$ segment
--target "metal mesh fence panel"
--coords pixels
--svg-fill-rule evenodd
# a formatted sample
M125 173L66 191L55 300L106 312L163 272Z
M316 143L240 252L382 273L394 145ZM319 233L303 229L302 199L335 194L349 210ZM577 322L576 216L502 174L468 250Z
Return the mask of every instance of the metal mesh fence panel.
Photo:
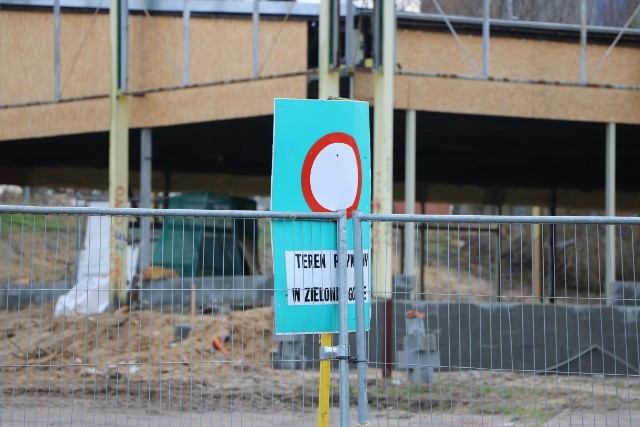
M405 425L492 425L507 426L636 425L639 421L638 388L639 357L637 281L636 277L638 220L634 218L603 219L575 218L436 217L367 214L365 220L383 220L392 250L380 260L391 270L375 280L392 280L392 299L374 302L372 325L378 325L369 332L369 370L376 375L368 387L371 414L383 414L389 420L409 419ZM414 227L415 252L405 254L404 227ZM607 228L615 235L610 273L607 266ZM403 270L405 256L415 257L414 270Z
M156 213L150 230L140 230L141 216L132 215L133 210L97 214L95 209L14 209L1 215L0 300L2 326L0 355L1 425L286 425L302 416L314 420L318 392L317 381L318 348L299 339L274 339L273 288L269 215L245 213L240 219L232 214L171 216L166 211ZM114 229L127 237L127 250L119 268L126 269L127 285L115 306L110 288L110 240L115 224L124 224L124 229ZM152 264L143 268L138 263L148 250ZM149 248L140 244L145 232L153 236Z
M0 370L0 424L13 425L317 425L319 334L274 335L271 222L285 220L294 224L314 220L294 214L247 211L162 211L70 209L2 207L0 230ZM354 363L349 373L349 420L356 426L357 390L366 383L370 425L425 426L493 425L506 426L637 425L640 421L640 340L638 336L637 244L639 220L628 218L474 217L378 216L367 214L362 220L381 223L392 248L371 261L385 267L372 270L371 329L366 334L366 380L358 382ZM128 250L122 264L128 283L119 293L110 289L110 238L115 223L125 224ZM334 361L330 381L330 425L340 425L338 362ZM375 298L376 285L391 280L392 299ZM415 228L415 250L406 254L403 228ZM614 237L612 263L607 264L608 229ZM150 230L140 230L141 216L153 217ZM414 258L413 271L403 271L405 256ZM349 333L350 356L356 355L355 334ZM323 228L315 228L306 239L322 238ZM152 236L151 245L142 245L145 236ZM336 221L320 215L315 221ZM139 265L146 257L152 265Z

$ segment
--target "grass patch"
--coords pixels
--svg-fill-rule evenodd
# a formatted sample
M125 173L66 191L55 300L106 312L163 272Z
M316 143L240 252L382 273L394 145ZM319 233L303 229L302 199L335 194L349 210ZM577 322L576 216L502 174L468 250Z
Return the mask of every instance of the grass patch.
M412 385L395 386L387 387L374 386L368 388L368 394L370 398L382 398L405 399L418 398L416 397L425 398L438 398L437 394L432 393L432 387L429 386L412 384Z
M526 422L538 426L542 425L555 416L561 411L551 408L538 408L532 407L510 406L505 404L493 403L489 403L476 408L476 410L479 414L488 415L501 415L509 417L514 420L528 421Z
M460 402L453 402L450 397L434 391L432 386L426 385L413 385L393 386L368 386L368 399L369 403L379 406L396 408L402 410L417 412L437 408L448 410L452 408ZM350 394L355 398L357 394L357 390L354 386Z
M48 216L42 215L20 214L0 214L0 233L5 234L12 232L62 231L75 231L75 218L65 216L63 217L55 215Z
M532 396L542 395L546 394L544 390L521 387L500 387L488 384L484 384L476 387L475 393L486 398L486 396L499 397L505 399L521 398L526 399Z
M550 419L558 414L562 409L556 405L541 405L538 407L535 405L536 397L545 396L545 390L520 387L501 387L488 384L478 385L474 391L474 395L480 398L481 402L473 404L474 412L485 415L499 415L510 417L514 420L525 420L533 425L542 425Z

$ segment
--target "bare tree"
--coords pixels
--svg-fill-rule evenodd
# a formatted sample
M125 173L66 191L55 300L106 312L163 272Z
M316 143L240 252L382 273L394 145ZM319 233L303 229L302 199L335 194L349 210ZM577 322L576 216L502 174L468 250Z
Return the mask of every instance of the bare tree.
M580 0L493 0L491 4L491 19L516 19L522 21L545 22L575 24L580 24ZM640 0L586 0L587 10L589 14L587 22L591 25L596 25L620 27L624 25L638 5ZM436 0L446 15L476 17L482 17L483 5L483 0ZM434 0L422 0L421 11L425 13L439 13ZM640 25L640 18L636 20Z

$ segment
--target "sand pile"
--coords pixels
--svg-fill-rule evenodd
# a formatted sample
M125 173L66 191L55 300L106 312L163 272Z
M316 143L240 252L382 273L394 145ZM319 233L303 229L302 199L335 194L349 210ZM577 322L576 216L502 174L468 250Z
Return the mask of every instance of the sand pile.
M218 315L192 317L146 310L85 316L53 317L53 304L1 312L3 327L0 331L0 385L3 396L39 394L81 397L113 396L141 403L150 402L173 408L187 406L194 410L203 410L250 402L252 407L273 407L274 403L289 399L294 392L317 374L311 372L307 375L294 371L274 371L271 366L273 312L269 307ZM176 337L176 325L191 325L190 335L181 340ZM223 344L223 352L213 347L212 341L215 336Z

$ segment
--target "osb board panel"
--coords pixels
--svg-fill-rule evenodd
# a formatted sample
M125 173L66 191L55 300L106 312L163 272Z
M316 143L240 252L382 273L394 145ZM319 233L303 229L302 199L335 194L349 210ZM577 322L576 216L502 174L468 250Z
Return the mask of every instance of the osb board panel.
M433 32L417 30L398 29L396 41L397 45L396 61L403 70L422 71L456 74L478 74L467 59L465 53L458 45L451 33ZM471 55L478 66L482 67L482 41L476 37L465 35L460 35L467 50Z
M307 23L300 21L286 22L285 21L260 21L260 42L259 46L260 66L260 75L266 75L307 70Z
M61 58L60 80L61 96L63 98L101 94L108 94L110 86L110 63L109 18L107 14L94 14L63 12L61 16L60 28Z
M1 10L0 15L0 104L10 104L52 99L54 95L53 85L54 79L53 52L53 18L51 13L39 12L22 12Z
M131 97L130 102L130 127L150 127L199 122L273 114L273 100L277 97L305 98L307 89L306 75L292 77L247 81L245 82L163 92L151 93L141 97Z
M215 18L195 17L190 20L190 82L196 83L226 79L251 77L253 72L252 33L252 23L250 19L228 18ZM259 26L259 66L261 75L306 70L307 48L306 24L302 22L286 22L261 20Z
M195 83L225 79L250 77L252 72L252 45L251 21L246 19L224 18L192 17L190 24L190 82Z
M259 80L213 86L153 93L129 98L130 128L161 126L273 114L273 100L277 97L306 98L306 75L293 77ZM0 109L0 141L58 135L105 131L109 129L109 98L60 103L9 109Z
M402 76L396 76L394 82L394 107L401 109L413 109L427 111L532 118L640 124L640 91L589 88L536 84L522 84L499 82L462 80L463 79ZM374 78L372 73L357 73L356 82L356 98L373 102Z
M609 57L603 62L601 67L596 71L595 67L604 57L608 46L597 45L599 46L590 46L587 55L587 78L590 83L607 84L617 84L640 85L640 53L640 48L621 46L615 47L611 52Z
M99 99L34 106L20 108L0 109L0 140L6 140L32 138L57 135L104 131L109 128L109 101L107 97Z
M566 42L492 36L490 40L489 69L491 75L501 77L525 79L578 82L580 78L580 46L578 42ZM464 51L458 44L450 33L400 29L397 36L397 60L403 70L452 74L479 74L468 59ZM636 71L640 63L640 48L616 47L601 69L589 82L598 83L640 85L640 76ZM482 69L482 37L475 35L460 34L460 38L478 68ZM592 75L594 68L603 56L608 46L589 44L587 50L587 76Z
M496 37L491 37L490 64L490 75L527 79L539 79L578 82L580 78L580 47L578 42L571 43ZM606 52L608 45L588 45L586 54L587 64L587 78L590 83L599 83L625 85L640 85L640 76L637 72L640 62L640 48L624 47L616 47L598 72L594 76L593 71Z
M132 90L166 86L174 86L182 83L183 64L182 53L182 19L178 17L158 16L144 16L131 15L129 21L129 88ZM208 40L207 45L217 44L217 40L213 38Z

